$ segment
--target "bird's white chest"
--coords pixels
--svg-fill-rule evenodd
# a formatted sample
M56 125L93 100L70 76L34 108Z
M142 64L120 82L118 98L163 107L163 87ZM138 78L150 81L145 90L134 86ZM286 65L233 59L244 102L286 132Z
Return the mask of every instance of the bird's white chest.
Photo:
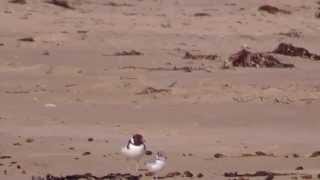
M130 144L129 143L129 147L125 146L127 147L122 148L122 153L131 158L138 158L142 156L142 154L143 156L145 152L145 148L144 145L137 146Z

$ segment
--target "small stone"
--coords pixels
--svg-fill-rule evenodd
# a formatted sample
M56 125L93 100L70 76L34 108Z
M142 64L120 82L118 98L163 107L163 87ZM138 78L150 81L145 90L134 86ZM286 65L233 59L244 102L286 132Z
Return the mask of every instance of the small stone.
M191 177L189 178L193 177L193 175L190 171L184 171L184 173L183 173L185 177Z
M218 153L214 154L214 157L217 158L221 158L225 157L225 155L220 153Z
M21 166L19 165L17 165L17 169L21 169Z
M153 154L153 152L149 150L148 149L145 153L145 155L148 155L149 156Z
M32 138L27 138L26 141L26 143L30 143L34 142L34 139Z
M294 158L299 158L301 156L295 153L292 155Z
M267 154L261 151L258 151L254 153L258 156L267 156Z
M311 158L318 157L320 156L320 151L317 151L313 152L310 156Z
M84 156L91 155L91 152L84 152L82 155Z
M94 139L92 138L88 138L89 143L90 142L94 141Z
M202 178L204 175L202 173L198 173L197 176L197 178Z
M301 166L300 166L295 169L296 170L301 170L305 169Z

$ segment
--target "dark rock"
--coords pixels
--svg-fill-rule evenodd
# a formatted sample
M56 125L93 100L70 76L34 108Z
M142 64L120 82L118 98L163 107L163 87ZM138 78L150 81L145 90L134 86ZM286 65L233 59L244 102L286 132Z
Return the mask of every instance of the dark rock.
M184 171L183 175L186 177L190 177L190 178L194 176L190 171Z
M295 153L291 155L295 158L299 158L300 156L301 155Z
M309 156L312 158L319 157L320 155L320 151L316 151L314 152Z
M145 153L145 155L148 155L149 156L153 154L153 152L149 150L148 149Z
M199 178L201 178L205 176L201 173L198 173L196 177Z
M217 158L221 158L225 157L225 155L220 153L218 153L214 154L214 157Z
M301 166L297 166L299 167L295 168L295 170L301 170L305 169Z
M94 141L94 139L92 138L88 138L89 143L90 142Z
M280 62L280 61L273 56L267 53L254 53L249 51L245 49L242 49L242 50L234 54L229 57L229 62L235 67L254 67L259 68L257 67L276 68L292 68L295 66L292 64L288 64Z
M34 142L34 139L32 138L27 138L26 141L26 143L30 143Z
M91 152L85 152L81 154L84 156L91 155Z

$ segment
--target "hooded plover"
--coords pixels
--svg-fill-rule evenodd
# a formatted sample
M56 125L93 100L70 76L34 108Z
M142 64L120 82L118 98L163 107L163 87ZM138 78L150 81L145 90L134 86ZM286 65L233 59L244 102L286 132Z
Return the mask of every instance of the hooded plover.
M157 179L157 173L161 171L165 167L167 158L163 153L159 152L158 151L155 157L155 160L150 162L148 162L147 161L146 166L148 170L148 171L154 174L154 179Z
M146 149L145 141L142 135L138 134L134 134L129 140L125 147L122 148L121 151L128 159L132 159L136 161L136 173L138 170L139 166L139 162L141 158L142 158L145 153Z

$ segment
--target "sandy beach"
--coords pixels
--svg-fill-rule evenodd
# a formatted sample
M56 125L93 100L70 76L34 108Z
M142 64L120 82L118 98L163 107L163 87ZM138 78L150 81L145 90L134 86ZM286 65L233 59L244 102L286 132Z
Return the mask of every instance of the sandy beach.
M62 7L43 0L28 0L24 3L1 0L0 8L0 180L30 180L34 177L50 175L57 176L91 173L96 176L103 176L112 173L142 174L139 179L153 179L142 171L134 172L134 162L127 161L119 151L131 135L139 133L145 137L148 150L153 152L164 151L168 157L167 167L158 175L167 179L192 179L183 175L186 170L194 175L193 179L266 179L270 176L254 174L263 171L272 173L273 179L320 179L320 60L305 56L294 56L271 53L281 42L304 48L316 55L320 54L320 15L320 3L315 0L304 1L298 0L267 1L245 0L149 0L68 0L69 8ZM271 55L282 63L293 64L294 68L238 67L223 67L234 53L239 52L242 48ZM263 4L279 8L275 12L259 9ZM164 177L173 172L183 173L174 177ZM143 162L153 158L146 155L140 164L143 169Z

